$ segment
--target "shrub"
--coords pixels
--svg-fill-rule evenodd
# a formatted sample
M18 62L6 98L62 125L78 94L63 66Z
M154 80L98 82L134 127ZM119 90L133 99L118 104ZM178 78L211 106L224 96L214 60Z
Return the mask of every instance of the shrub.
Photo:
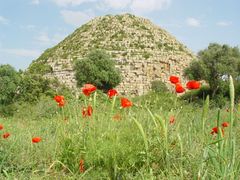
M215 107L219 107L220 108L224 107L227 102L227 99L230 97L227 97L227 95L223 93L218 94L213 97L211 96L212 92L209 86L205 85L200 88L201 89L196 90L192 90L187 92L183 95L182 94L181 99L186 100L189 102L193 102L202 105L208 94L210 96L211 100L211 106Z
M224 97L228 90L228 78L230 74L233 78L233 79L237 80L237 77L239 77L240 59L240 52L239 48L235 47L229 47L228 45L210 44L209 44L208 48L203 50L198 53L198 60L192 62L189 67L185 69L185 75L190 79L200 80L204 80L208 83L209 83L211 91L211 96L213 97L218 94L222 94Z
M212 98L213 103L216 107L223 108L226 104L228 100L229 99L222 94L217 94L214 98L213 100Z
M50 86L50 80L44 78L40 75L36 74L32 74L26 73L27 74L23 74L22 77L20 85L18 88L18 91L17 100L22 101L32 102L36 102L40 97L41 96L45 94L46 95L53 96L54 92Z
M144 52L143 55L144 58L146 59L150 58L150 56L151 54L147 52Z
M154 80L156 81L152 81L151 84L151 89L156 92L167 92L168 90L167 86L166 85L166 84L159 80Z
M0 104L4 105L8 105L12 103L13 103L14 99L17 89L18 86L20 81L20 76L18 72L12 67L9 65L1 65L0 68Z
M16 111L16 107L15 104L10 104L6 105L0 105L0 117L9 116L13 116Z
M119 84L121 80L120 73L115 67L115 63L105 51L101 50L93 50L85 58L81 60L77 60L75 64L75 74L77 82L77 85L81 87L83 84L88 83L94 84L98 89L107 90L111 89Z
M28 71L29 73L34 74L39 74L44 75L44 74L52 72L52 70L51 66L47 64L43 61L36 61L34 62L29 66Z
M32 104L38 102L42 96L52 97L57 94L63 95L69 99L73 97L72 93L69 89L62 85L56 80L52 80L44 78L41 74L37 74L34 70L31 74L30 71L24 72L20 72L22 71L17 72L14 68L9 65L1 65L0 68L0 115L13 116L16 111L18 105L24 102Z

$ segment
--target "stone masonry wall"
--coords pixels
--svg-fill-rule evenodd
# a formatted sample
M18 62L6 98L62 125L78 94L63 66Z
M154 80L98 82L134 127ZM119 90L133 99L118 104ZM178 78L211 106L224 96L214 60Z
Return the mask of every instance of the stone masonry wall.
M146 93L150 90L152 81L159 80L166 83L166 84L170 89L172 87L168 80L170 75L175 75L180 76L184 84L183 74L183 70L187 67L194 57L191 51L165 30L155 25L149 20L128 14L114 16L110 15L95 18L76 30L56 46L47 50L38 59L38 61L46 63L52 67L52 73L46 74L47 77L51 78L55 77L62 83L71 88L77 89L73 68L73 61L77 59L81 59L87 55L92 48L106 50L109 54L116 62L116 67L121 71L122 77L122 83L116 88L121 94L134 95L141 95Z
M160 80L165 83L170 89L171 87L168 80L170 75L177 75L183 78L183 69L186 68L192 59L191 55L188 57L185 55L177 54L173 55L160 53L162 54L146 59L140 55L127 59L123 57L115 59L117 65L116 66L121 72L122 78L122 82L116 88L120 94L125 95L142 95L148 92L151 88L151 82L156 80ZM77 90L75 75L72 64L72 58L70 61L66 61L66 59L58 60L57 63L51 59L47 62L52 68L53 72L45 75L50 78L55 77L68 87Z

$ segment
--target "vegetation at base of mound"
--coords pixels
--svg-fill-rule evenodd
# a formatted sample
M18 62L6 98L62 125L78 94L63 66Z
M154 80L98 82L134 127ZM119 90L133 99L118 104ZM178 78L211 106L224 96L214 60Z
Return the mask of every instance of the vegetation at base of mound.
M59 108L52 98L47 97L39 100L36 105L25 104L12 118L0 118L0 124L4 124L4 132L0 131L1 135L7 131L11 133L10 137L1 140L0 157L1 161L0 172L0 178L36 179L41 178L52 179L56 178L67 179L142 179L176 179L180 177L183 179L203 177L211 179L228 178L240 178L239 163L236 158L240 155L238 142L240 137L238 132L240 128L238 121L240 113L238 107L228 106L220 110L220 117L217 108L209 109L207 99L204 104L204 108L198 105L182 101L175 95L170 93L156 93L152 92L144 96L131 99L133 106L128 108L120 108L120 97L109 99L107 95L100 92L96 92L89 96L83 96L79 99L65 98L66 102L65 107ZM211 134L212 128L218 125L221 127L223 122L233 123L232 114L236 123L231 127L224 127L224 134ZM91 116L84 117L82 112L86 105L92 105L93 111ZM31 138L35 136L41 137L42 141L36 144L31 144Z
M69 97L73 96L71 91L63 85L59 84L58 79L47 79L43 77L41 73L36 73L37 71L31 71L23 72L21 71L17 72L14 68L9 65L0 65L0 114L4 115L8 115L12 116L16 112L18 108L21 104L26 102L32 104L36 103L41 97L46 96L51 97L58 93L63 93Z
M236 102L240 101L239 100L240 94L239 87L240 89L240 49L237 47L231 47L225 44L223 45L215 43L210 43L206 49L199 51L197 59L191 63L189 67L185 69L185 75L190 79L200 80L204 80L204 86L199 90L188 92L181 98L186 99L190 101L198 101L198 99L204 99L208 94L215 105L219 107L223 107L226 103L230 96L228 82L229 84L229 77L232 76L234 81Z
M201 80L205 80L209 84L210 96L214 98L215 95L225 96L229 96L228 80L230 75L232 76L236 85L240 83L240 49L237 47L231 47L225 44L223 45L212 43L206 49L199 51L198 55L198 59L190 64L190 67L185 69L185 75L190 79ZM237 91L237 97L239 94Z

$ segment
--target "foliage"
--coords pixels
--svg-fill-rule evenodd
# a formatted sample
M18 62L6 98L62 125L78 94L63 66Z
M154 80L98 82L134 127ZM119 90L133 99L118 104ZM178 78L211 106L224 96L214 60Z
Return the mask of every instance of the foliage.
M18 88L18 94L17 96L18 100L22 101L31 102L35 102L43 95L53 96L54 94L54 92L50 84L50 80L43 78L42 75L36 74L24 73L26 74L22 74L21 82Z
M168 90L167 86L166 85L166 84L159 80L154 80L156 81L152 81L151 84L151 89L156 92L167 92Z
M44 62L45 61L39 60L37 61L35 61L29 66L28 71L29 73L34 74L39 74L43 75L52 71L52 70L51 66Z
M207 49L203 50L198 53L198 60L193 61L189 67L185 70L185 74L189 79L202 80L206 80L208 84L209 82L211 93L212 98L217 94L222 94L224 97L227 93L228 89L228 78L231 74L236 81L239 80L240 70L240 52L239 48L235 47L229 47L228 45L210 44Z
M15 95L20 81L20 76L18 72L12 67L9 65L0 65L0 104L3 105L7 105L11 104L14 100Z
M68 98L74 97L71 91L63 85L60 85L58 81L55 79L52 80L44 78L41 74L26 72L17 72L14 68L9 65L1 65L0 68L0 114L8 116L13 116L20 104L29 103L37 103L41 98L46 96L52 98L54 95L59 94L63 95Z
M13 116L17 109L16 105L13 103L11 104L0 104L0 117L3 116Z
M151 53L145 51L144 53L143 51L143 56L146 60L147 59L151 56Z
M90 97L80 101L67 99L68 103L61 110L51 98L40 99L36 105L24 104L13 118L8 120L0 118L0 124L4 124L4 129L12 134L9 138L0 140L0 158L1 162L0 171L0 179L12 179L16 178L25 179L38 179L42 178L51 179L57 179L61 177L68 179L110 179L180 179L189 179L196 179L200 176L209 179L238 179L240 170L238 159L240 154L238 141L240 137L238 133L240 127L237 123L232 130L234 136L229 136L230 128L226 126L224 136L210 134L212 128L217 125L216 118L220 127L223 120L232 123L228 113L222 108L221 113L222 118L217 117L217 112L214 108L205 110L205 120L202 124L202 109L180 100L175 104L176 96L169 93L152 93L133 99L135 107L127 110L119 109L120 103L116 103L112 114L111 112L112 100L100 93L96 100L96 106L93 111L93 117L82 118L81 110L85 103L93 103ZM42 137L42 141L37 144L32 144L30 138L34 136ZM80 172L80 159L83 163L84 172ZM119 114L120 119L112 119L115 113ZM174 123L170 124L169 119L174 116ZM240 112L236 111L234 117ZM224 157L224 163L221 162Z
M189 103L185 103L174 94L168 93L157 93L151 92L146 95L132 99L134 106L128 109L119 109L121 96L110 100L106 95L94 93L94 98L86 96L79 100L75 99L65 99L68 103L60 109L53 99L46 98L40 99L36 105L27 104L20 108L18 114L11 119L0 119L0 124L12 135L7 139L1 139L0 158L1 162L0 171L0 179L13 179L17 178L24 179L38 179L42 178L51 179L57 179L61 177L68 179L109 179L180 179L196 179L200 177L207 179L240 179L240 167L237 159L240 155L240 145L236 143L239 139L239 124L234 124L233 120L239 116L239 109L234 109L234 89L232 79L230 79L231 105L227 112L225 109L219 110L214 108L209 109L209 100L205 101L204 108ZM81 109L90 103L93 107L93 115L85 118L82 116ZM31 144L31 137L40 136L43 140L37 144ZM224 134L217 130L213 133L213 129L222 128L225 122Z
M188 100L190 102L196 101L196 102L200 100L204 100L210 92L210 87L207 85L202 85L200 89L188 91L180 97L180 98L184 100Z
M211 91L209 86L207 85L205 85L200 88L201 89L188 91L183 95L182 94L181 99L186 101L190 103L195 103L201 105L202 105L204 100L206 99L207 95L211 94ZM229 95L225 96L222 94L217 94L211 99L210 103L211 107L216 107L223 108L228 102L228 96Z
M121 77L120 78L120 73L115 67L115 63L105 51L101 50L92 50L87 56L87 57L81 60L77 60L75 65L76 77L77 82L78 86L81 86L86 83L90 83L93 84L98 87L98 89L108 90L116 86L120 83Z

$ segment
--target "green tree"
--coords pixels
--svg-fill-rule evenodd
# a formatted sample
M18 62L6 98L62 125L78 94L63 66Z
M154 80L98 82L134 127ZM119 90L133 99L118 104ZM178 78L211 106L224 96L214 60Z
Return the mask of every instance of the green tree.
M228 83L227 81L230 74L236 79L236 82L239 77L240 69L240 53L239 48L235 47L230 47L227 45L221 45L214 43L209 44L208 48L203 50L198 53L198 59L192 62L189 67L185 69L185 75L190 79L201 80L205 80L209 84L211 94L213 98L216 94L226 95L228 90Z
M92 50L84 59L80 60L77 60L75 64L75 73L78 86L81 86L86 83L90 83L95 85L96 86L100 89L105 90L111 89L119 84L121 80L120 73L115 67L115 63L105 51L101 50Z
M71 91L66 87L63 85L59 83L57 79L48 79L39 74L32 74L28 72L26 72L21 74L21 82L18 88L18 93L16 97L16 100L22 102L28 102L32 103L36 102L40 100L42 96L47 96L52 98L54 95L59 94L63 95L70 98L72 97Z
M13 103L15 95L16 95L18 86L20 81L20 76L19 74L12 66L8 65L0 65L0 104L4 105L8 105L12 103Z
M21 76L21 82L19 86L18 91L17 100L20 101L34 102L38 100L42 95L53 96L54 92L51 87L50 84L50 80L47 79L42 77L41 75L37 74L23 73Z

